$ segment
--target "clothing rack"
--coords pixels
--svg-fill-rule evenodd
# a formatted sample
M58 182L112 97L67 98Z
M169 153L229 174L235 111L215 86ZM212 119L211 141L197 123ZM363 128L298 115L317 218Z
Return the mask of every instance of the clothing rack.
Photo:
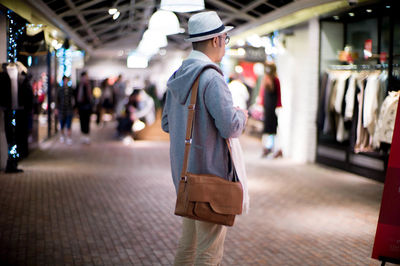
M366 70L382 70L389 69L389 65L387 64L380 64L370 65L364 64L362 65L330 65L329 68L331 70L355 70L359 71ZM393 64L392 67L395 68L399 68L400 66L399 64Z
M323 133L320 128L318 134L317 152L316 161L320 163L332 166L352 172L377 180L383 182L385 178L388 160L388 150L390 149L390 145L381 144L380 150L362 151L354 151L354 140L355 134L354 127L352 124L352 128L349 132L351 138L342 142L338 142L334 136L333 138L331 133L327 134ZM375 71L389 71L395 69L399 69L399 64L359 64L357 65L330 65L327 72L332 71L364 71L372 73ZM356 121L357 119L356 113L354 112L352 121Z

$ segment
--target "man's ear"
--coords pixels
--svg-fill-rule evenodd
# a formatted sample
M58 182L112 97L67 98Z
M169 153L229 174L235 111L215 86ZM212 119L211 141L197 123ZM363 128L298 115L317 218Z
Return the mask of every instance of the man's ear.
M218 35L217 37L213 37L212 42L212 46L215 47L219 47L218 42L219 40Z

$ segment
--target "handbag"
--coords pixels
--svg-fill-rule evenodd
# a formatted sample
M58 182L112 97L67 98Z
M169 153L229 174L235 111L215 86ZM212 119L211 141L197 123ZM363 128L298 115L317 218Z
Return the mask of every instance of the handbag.
M199 81L200 73L193 84L191 89L192 91L190 101L188 108L188 113L185 142L185 147L183 165L175 209L175 215L181 216L197 220L218 224L230 226L234 225L235 216L242 213L243 190L241 184L236 175L232 182L218 176L210 174L196 174L187 172L189 154L192 141L192 133ZM226 140L230 155L234 171L236 173L232 159L232 154L228 141Z

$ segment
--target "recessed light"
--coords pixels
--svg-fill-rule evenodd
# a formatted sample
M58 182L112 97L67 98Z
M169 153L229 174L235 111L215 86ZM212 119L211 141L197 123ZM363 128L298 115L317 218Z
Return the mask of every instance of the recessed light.
M356 15L353 13L348 13L349 16L354 17Z
M335 20L339 20L339 16L333 16L333 17Z
M372 9L367 9L366 11L367 13L371 13L372 11Z
M115 14L114 12L113 19L115 20L120 16L120 12L118 10Z
M386 8L391 8L391 6L390 5L386 5Z
M110 8L108 11L108 12L110 15L114 15L118 10L115 8Z

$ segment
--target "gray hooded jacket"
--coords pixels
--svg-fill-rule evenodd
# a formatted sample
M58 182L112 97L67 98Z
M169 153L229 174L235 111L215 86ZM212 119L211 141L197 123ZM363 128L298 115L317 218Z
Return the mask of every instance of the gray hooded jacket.
M229 154L225 139L239 136L242 132L245 126L246 118L243 112L234 108L231 94L219 68L216 64L196 59L188 59L183 62L181 67L171 76L167 84L167 94L162 119L162 129L170 134L170 155L172 175L176 191L178 190L179 182L183 164L186 127L191 88L194 81L200 72L209 65L216 67L219 71L213 68L209 68L203 71L200 77L193 130L192 142L188 166L188 171L192 173L217 175L225 178L231 181L233 174Z

